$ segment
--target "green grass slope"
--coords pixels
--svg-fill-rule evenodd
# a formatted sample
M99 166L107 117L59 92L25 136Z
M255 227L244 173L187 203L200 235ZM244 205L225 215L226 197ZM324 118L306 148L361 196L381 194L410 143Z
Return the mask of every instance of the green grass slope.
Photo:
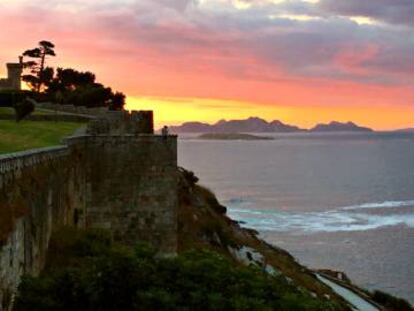
M20 151L30 149L51 146L60 144L61 139L72 134L75 130L81 126L81 124L69 122L51 122L29 121L22 121L18 123L11 121L0 120L0 154Z

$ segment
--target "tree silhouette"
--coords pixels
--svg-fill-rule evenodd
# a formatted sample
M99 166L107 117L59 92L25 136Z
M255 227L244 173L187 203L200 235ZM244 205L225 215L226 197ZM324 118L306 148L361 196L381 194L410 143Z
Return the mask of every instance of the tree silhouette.
M23 54L24 57L27 57L33 59L23 63L24 67L30 70L30 74L26 75L23 75L22 79L28 84L31 89L35 91L40 92L42 86L53 78L53 69L49 67L45 68L46 56L56 56L54 49L55 45L48 41L43 40L39 42L39 46L35 48L26 50Z
M125 104L125 96L124 94L120 92L116 92L116 93L112 95L112 97L111 102L109 106L109 110L116 111L122 111Z
M91 107L107 107L111 110L122 110L125 103L125 94L118 92L113 93L112 89L96 82L96 76L92 73L88 71L83 72L70 68L57 68L55 76L44 85L47 87L46 93L52 95L55 101L62 104Z
M57 68L56 71L50 67L46 67L46 59L50 56L57 56L54 50L55 45L48 41L40 41L37 48L26 50L22 55L30 60L23 62L24 67L30 71L30 74L23 75L22 79L27 83L32 90L43 94L37 94L37 97L41 100L47 99L62 104L91 107L107 107L112 110L122 110L125 103L125 94L118 92L113 93L112 89L96 82L96 75L88 71L83 72L70 68Z
M48 91L72 91L80 87L95 84L96 77L93 73L89 72L82 72L69 68L64 69L62 68L57 68L56 76L54 77L53 81L50 81L50 85L48 85Z

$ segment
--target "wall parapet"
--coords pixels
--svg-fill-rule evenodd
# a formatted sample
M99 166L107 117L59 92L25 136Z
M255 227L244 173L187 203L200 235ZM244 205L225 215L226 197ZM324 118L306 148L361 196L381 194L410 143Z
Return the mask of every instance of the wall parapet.
M133 135L142 134L153 134L154 132L153 111L107 111L107 113L91 121L88 125L87 132L92 135L118 135L135 134Z
M68 145L70 145L85 141L97 141L101 140L102 141L107 140L126 141L130 141L131 139L140 140L147 140L145 139L156 141L167 141L173 139L177 139L178 135L170 135L166 136L154 134L139 134L133 135L135 134L113 135L94 135L87 134L81 135L71 136L64 138L63 142Z
M113 141L118 143L129 142L132 140L141 140L143 141L148 140L161 142L174 140L178 139L176 135L170 135L166 137L161 135L145 134L141 134L137 135L89 135L73 136L65 138L63 141L66 145L48 147L28 150L0 155L0 176L11 171L17 171L27 167L33 166L38 164L69 155L69 150L68 146L81 143L96 142L104 142Z
M43 162L51 161L49 160L60 158L69 154L68 146L61 146L56 146L41 148L18 152L5 154L0 156L0 176L6 173L13 171L17 171L27 167L33 166Z
M71 113L75 114L86 115L94 116L95 117L104 114L108 111L108 108L104 107L92 107L90 108L83 106L64 105L53 103L47 102L37 103L37 107L51 110L55 110L61 112Z

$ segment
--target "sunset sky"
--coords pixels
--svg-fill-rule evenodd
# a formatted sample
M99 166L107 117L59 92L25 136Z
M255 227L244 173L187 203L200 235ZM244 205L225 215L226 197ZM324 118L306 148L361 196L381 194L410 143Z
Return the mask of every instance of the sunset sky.
M394 129L414 126L414 0L131 0L0 0L0 76L6 76L5 62L14 61L25 49L34 47L39 40L49 40L55 43L58 56L47 64L54 66L71 67L96 73L99 81L129 95L127 109L151 109L155 111L157 125L174 124L192 120L214 122L220 119L233 119L258 116L270 121L275 119L304 127L310 127L319 122L350 120L377 129Z

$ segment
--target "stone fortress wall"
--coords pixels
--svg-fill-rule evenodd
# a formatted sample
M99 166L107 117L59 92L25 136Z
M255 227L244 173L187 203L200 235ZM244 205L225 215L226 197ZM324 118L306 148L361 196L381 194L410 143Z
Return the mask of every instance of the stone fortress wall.
M109 112L89 124L87 134L67 138L61 146L11 154L0 157L0 310L9 310L12 300L21 276L25 273L37 275L44 265L48 244L52 231L63 225L86 227L108 228L116 239L132 245L138 240L148 241L158 249L161 255L175 255L177 248L177 136L158 136L153 134L152 112Z
M7 310L11 303L14 292L22 274L26 273L36 275L40 272L44 264L48 243L52 230L58 226L72 224L74 210L82 205L85 198L83 183L84 179L84 173L71 158L70 150L64 146L58 147L41 149L7 155L0 158L0 228L1 232L0 241L0 310Z

